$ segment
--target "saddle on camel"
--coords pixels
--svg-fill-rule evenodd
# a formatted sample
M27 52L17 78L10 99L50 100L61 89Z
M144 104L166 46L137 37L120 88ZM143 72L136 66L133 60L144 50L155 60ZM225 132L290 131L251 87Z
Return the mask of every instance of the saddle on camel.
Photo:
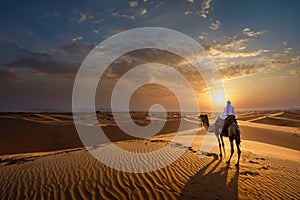
M228 116L225 120L223 128L221 134L223 135L221 136L228 137L229 137L228 132L228 131L227 127L231 124L233 123L236 129L237 134L236 138L238 141L236 142L240 143L240 131L236 120L234 115L229 115L231 116Z

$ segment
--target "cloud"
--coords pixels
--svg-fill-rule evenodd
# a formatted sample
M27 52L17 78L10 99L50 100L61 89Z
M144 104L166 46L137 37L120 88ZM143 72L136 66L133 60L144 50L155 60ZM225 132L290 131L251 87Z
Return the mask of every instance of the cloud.
M17 43L13 41L0 39L0 52L6 52L0 54L0 64L3 63L10 62L10 61L15 59L21 56L25 56L28 55L29 52L20 45Z
M103 22L105 20L101 19L95 19L91 20L91 23L95 24L99 24Z
M79 10L73 10L73 14L75 14L77 19L78 15L79 15L79 20L78 18L77 23L81 23L85 22L89 20L91 20L92 23L96 23L93 21L98 21L94 19L96 18L91 14L91 12L89 11L83 12ZM75 18L71 17L70 19L71 21L75 20Z
M235 36L225 36L222 38L218 40L214 41L214 45L203 45L210 55L219 60L228 59L243 58L254 57L262 55L269 52L269 50L267 49L262 49L251 51L245 51L250 43L253 39L249 38L238 38L238 37L234 35Z
M268 50L261 49L256 51L248 52L242 52L236 51L238 52L232 51L224 51L210 47L208 51L210 55L211 55L215 58L240 58L255 57L267 52Z
M17 75L13 70L3 69L0 68L0 81L4 81L18 79L18 76Z
M138 2L136 1L130 1L129 3L130 7L137 7L138 6Z
M140 16L141 15L147 14L147 9L143 8L140 12Z
M156 49L145 49L141 50L138 50L130 52L120 57L112 63L102 76L104 80L109 80L113 82L116 81L125 73L136 66L148 63L158 63L166 65L174 68L185 77L195 90L201 92L206 86L201 76L196 69L182 58L177 55L170 52ZM156 74L160 77L165 76L170 78L167 80L173 80L169 74L165 74L165 75L158 70L150 74ZM156 78L149 75L148 79ZM129 83L132 80L128 80ZM147 76L147 74L144 75Z
M249 28L245 28L244 30L243 28L243 33L248 36L251 37L256 37L268 31L260 31L256 32L252 30Z
M285 48L283 52L285 53L283 54L288 54L294 49L292 48Z
M293 52L292 54L293 48L289 47L287 47L280 50L282 51L280 52L276 51L278 52L272 54L270 58L270 60L279 60L277 61L290 59L293 60L297 58L297 57L294 56L293 58ZM292 58L294 59L291 59Z
M78 21L78 23L81 23L87 20L87 13L79 12L80 18Z
M135 17L131 15L120 14L119 12L112 12L111 15L115 17L126 18L127 19L131 19L131 20L135 19Z
M189 10L188 10L184 12L184 15L189 15L193 14L193 12Z
M74 35L73 37L72 35L72 41L75 42L83 39L83 37L79 35L78 36Z
M223 66L219 68L219 70L221 74L223 79L228 79L239 78L252 75L258 73L271 71L283 69L288 70L288 72L292 75L298 75L300 71L297 69L288 69L287 67L289 66L300 62L300 56L294 56L296 57L292 57L284 59L276 60L272 60L266 59L256 60L256 63L252 64L236 64Z
M210 6L211 2L211 0L202 0L201 7L200 16L204 18L207 18L207 16L209 13Z
M221 25L220 21L218 19L216 22L212 22L209 28L209 29L214 30L220 29L219 28Z
M291 57L283 59L275 59L270 61L272 65L277 66L290 65L295 64L300 62L300 56L293 56L295 57Z
M187 0L190 4L189 3L188 8L184 13L184 15L197 15L204 18L208 18L207 17L210 11L211 4L211 0L201 0L200 5L197 3L200 1L195 2L194 0ZM202 7L201 8L199 11L198 6ZM197 6L195 6L191 5L193 4Z
M66 33L61 33L60 37L64 40L67 41L69 41L76 42L84 39L83 36L73 33L68 32Z
M197 37L202 40L207 39L207 37L208 33L204 32L202 32L202 34Z
M100 33L99 32L99 30L97 29L93 29L93 33L96 34Z
M116 12L112 12L111 15L115 17L120 17L121 16L120 13Z
M74 44L65 45L53 50L58 51L67 54L75 56L82 56L84 57L96 46L92 44L84 44L72 43Z
M27 31L23 32L27 35L32 36L33 34L33 32L29 31Z
M221 73L222 79L228 79L239 78L252 75L258 72L261 72L265 70L267 66L266 64L257 64L259 65L251 64L239 64L235 65L231 65L223 67L219 69L220 73Z
M10 62L6 64L5 65L5 66L11 68L9 69L19 68L23 68L32 69L35 73L40 74L52 74L61 75L64 77L73 77L75 73L80 65L79 63L71 63L64 61L58 61L48 54L44 53L30 53L25 57L21 57L16 60Z
M266 49L262 49L254 51L244 51L247 47L249 43L251 40L248 38L239 38L236 36L228 36L214 42L216 43L210 46L204 46L210 55L217 59L236 58L256 57L265 53L269 52L270 51Z

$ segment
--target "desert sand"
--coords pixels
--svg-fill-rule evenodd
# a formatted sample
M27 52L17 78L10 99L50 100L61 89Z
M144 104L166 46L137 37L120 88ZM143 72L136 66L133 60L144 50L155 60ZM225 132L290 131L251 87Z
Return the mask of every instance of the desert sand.
M226 154L222 159L218 155L219 150L217 145L204 157L200 151L200 147L204 140L206 133L200 126L197 131L197 135L190 146L184 146L178 143L171 145L174 149L182 149L186 152L177 160L169 165L158 170L144 173L129 173L113 169L96 160L87 150L100 148L105 144L84 148L77 134L70 114L52 113L35 114L23 113L2 113L0 117L0 199L299 199L300 193L300 113L296 111L290 112L245 112L238 115L242 141L241 146L242 153L239 169L234 164L238 158L235 153L230 164L226 164L230 151L228 138L225 138ZM155 136L145 139L136 138L122 133L111 120L109 115L99 117L99 122L114 144L127 151L144 153L154 151L170 143L176 132L179 121L177 116L171 117L161 133ZM126 168L126 163L122 163L106 153L107 158ZM136 117L139 124L147 123L147 119ZM185 121L187 128L192 118L187 117ZM165 154L158 154L158 159L165 159ZM186 138L190 137L189 130L185 130Z

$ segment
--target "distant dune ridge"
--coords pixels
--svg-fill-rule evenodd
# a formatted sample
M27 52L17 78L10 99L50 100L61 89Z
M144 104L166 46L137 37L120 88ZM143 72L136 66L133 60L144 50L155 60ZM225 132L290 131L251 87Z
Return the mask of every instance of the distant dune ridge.
M268 112L246 112L238 114L242 137L241 149L242 153L240 167L236 168L234 164L237 158L235 153L231 165L225 165L230 150L228 138L225 138L227 156L222 159L217 155L218 151L218 145L201 160L199 151L205 135L205 131L199 127L195 140L190 146L173 145L174 149L182 149L186 150L183 156L168 166L152 172L144 173L127 173L113 169L99 162L89 154L88 149L100 149L102 145L84 148L75 129L71 115L59 113L25 113L21 114L7 113L0 114L0 199L143 199L262 199L297 199L300 195L300 111ZM119 147L127 151L140 152L149 152L157 150L170 143L178 128L181 116L177 113L169 113L165 127L158 135L145 139L136 138L124 133L115 125L112 115L108 113L98 113L99 123L109 138ZM148 124L151 118L144 113L133 113L132 117L136 123L143 126ZM187 114L184 118L184 128L188 129L190 123L197 122L197 114ZM115 160L119 165L126 167L127 163L119 163ZM164 159L162 154L158 154L158 159ZM160 123L164 123L158 119L153 119ZM115 159L108 155L107 159Z

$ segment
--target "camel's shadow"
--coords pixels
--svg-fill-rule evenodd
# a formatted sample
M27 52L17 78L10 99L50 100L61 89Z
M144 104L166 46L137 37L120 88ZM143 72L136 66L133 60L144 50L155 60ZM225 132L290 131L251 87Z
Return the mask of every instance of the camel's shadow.
M232 166L228 165L222 161L222 159L216 160L218 159L213 159L196 174L191 178L182 191L181 195L179 199L238 199L238 184L239 168Z

